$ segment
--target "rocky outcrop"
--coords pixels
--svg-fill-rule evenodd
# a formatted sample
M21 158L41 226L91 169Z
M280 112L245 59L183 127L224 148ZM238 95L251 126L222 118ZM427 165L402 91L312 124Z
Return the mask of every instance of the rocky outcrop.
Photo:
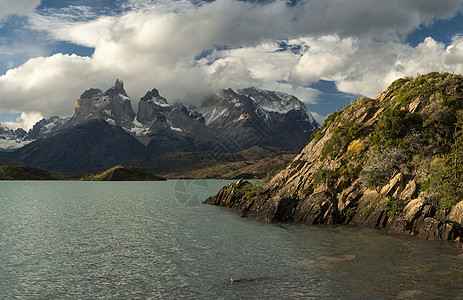
M458 152L463 143L459 138L463 128L462 110L463 104L463 76L433 73L413 79L409 78L396 81L389 88L374 99L361 98L343 110L328 117L321 131L315 133L312 140L288 166L263 186L256 187L246 181L224 187L218 194L207 199L205 203L235 208L242 216L269 222L296 222L308 224L348 224L378 228L385 228L391 232L412 235L425 239L442 240L460 240L463 236L463 193L459 190L463 176L463 165L459 165ZM455 118L454 123L443 129L443 115L447 118Z

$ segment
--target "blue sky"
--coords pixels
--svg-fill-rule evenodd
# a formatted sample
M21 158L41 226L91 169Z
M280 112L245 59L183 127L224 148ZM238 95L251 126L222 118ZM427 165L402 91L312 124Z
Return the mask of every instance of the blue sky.
M38 119L55 115L66 116L72 115L75 101L84 90L92 87L109 88L118 77L123 80L135 107L141 96L155 87L171 102L199 99L209 92L223 88L239 88L254 86L294 94L307 104L320 121L328 114L345 106L360 96L373 97L384 89L394 80L400 77L433 71L463 72L463 0L436 1L432 0L291 0L248 1L226 0L209 1L191 0L77 0L71 1L49 0L0 0L0 122L11 121L8 125L29 128Z

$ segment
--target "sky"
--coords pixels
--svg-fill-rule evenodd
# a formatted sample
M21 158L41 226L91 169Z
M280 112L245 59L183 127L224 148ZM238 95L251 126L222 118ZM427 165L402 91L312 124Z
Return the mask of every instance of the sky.
M214 1L188 0L0 0L0 122L12 128L22 127L27 130L42 117L71 116L74 111L74 103L85 90L91 88L109 89L117 79L122 79L135 109L140 98L149 90L156 88L170 102L195 103L210 92L230 87L235 89L252 86L289 93L298 97L314 114L317 120L322 121L328 114L341 109L360 96L374 97L396 79L436 71L463 74L463 0L266 0L256 1L218 0Z

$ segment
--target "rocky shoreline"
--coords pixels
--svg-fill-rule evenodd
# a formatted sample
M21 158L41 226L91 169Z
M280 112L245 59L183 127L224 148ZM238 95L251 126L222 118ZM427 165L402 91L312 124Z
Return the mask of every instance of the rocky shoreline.
M463 201L456 205L450 211L440 210L433 205L422 195L409 201L401 213L388 213L384 208L384 201L378 199L388 199L384 195L373 190L367 190L347 192L338 198L327 192L320 192L312 195L308 198L303 200L289 197L268 197L272 194L270 190L259 190L255 196L247 197L243 193L249 193L250 189L257 188L247 181L241 181L236 184L232 183L221 189L217 195L208 198L204 203L208 204L228 207L238 212L241 216L267 222L291 222L309 224L346 224L386 229L390 232L417 236L419 238L431 240L448 240L461 242L463 235ZM349 204L356 200L364 207L358 211L352 209ZM398 183L390 192L402 188Z

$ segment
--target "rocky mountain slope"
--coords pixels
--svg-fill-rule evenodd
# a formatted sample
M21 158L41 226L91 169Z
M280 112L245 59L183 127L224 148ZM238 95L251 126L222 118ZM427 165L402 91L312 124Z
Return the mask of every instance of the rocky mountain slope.
M254 145L273 146L299 151L309 139L312 132L319 127L301 101L290 95L252 88L235 92L230 89L215 97L219 100L212 105L208 99L198 108L190 109L179 103L171 105L155 88L141 98L138 105L138 115L133 111L130 98L125 91L123 81L116 80L115 85L106 91L93 88L85 91L75 103L75 113L69 120L56 117L41 120L28 133L0 130L0 139L2 132L10 139L11 148L15 148L22 143L31 143L26 146L0 156L21 160L30 165L66 172L106 167L133 160L144 160L161 156L167 153L185 149L225 154L244 150ZM217 108L222 112L218 115L213 113Z
M24 138L25 141L32 141L49 136L53 135L57 130L61 129L64 125L70 118L62 118L55 116L50 118L46 119L45 118L36 123L27 133Z
M313 139L288 166L263 186L258 187L243 181L223 188L217 195L207 199L206 203L231 207L240 211L243 216L271 222L298 222L310 224L350 224L386 228L392 232L410 234L426 239L460 240L463 236L463 75L431 73L413 78L399 79L374 99L362 98L344 109L329 116L321 130L313 134Z
M26 139L27 132L20 128L16 130L13 130L5 127L0 124L0 143L2 146L0 149L9 150L18 148L23 146L29 143Z
M267 146L299 151L306 145L311 133L320 127L300 100L293 96L283 93L253 88L248 88L235 91L231 89L224 90L220 93L211 95L195 110L204 116L206 125L209 130L216 139L220 141L219 147L225 148L227 153L249 148L253 146Z
M176 151L182 149L190 149L203 150L210 149L215 141L206 128L203 116L196 112L191 110L179 103L174 105L170 105L165 98L159 95L158 90L154 89L140 99L138 106L138 110L136 126L131 132L142 142L148 147L154 157L163 155L164 153Z
M98 119L94 119L80 125L77 125L68 129L59 131L48 137L40 139L10 153L9 156L32 166L39 166L48 170L53 170L65 172L72 172L80 170L86 170L108 166L112 166L116 162L145 159L150 156L149 150L121 127L117 126L112 126L103 120Z

